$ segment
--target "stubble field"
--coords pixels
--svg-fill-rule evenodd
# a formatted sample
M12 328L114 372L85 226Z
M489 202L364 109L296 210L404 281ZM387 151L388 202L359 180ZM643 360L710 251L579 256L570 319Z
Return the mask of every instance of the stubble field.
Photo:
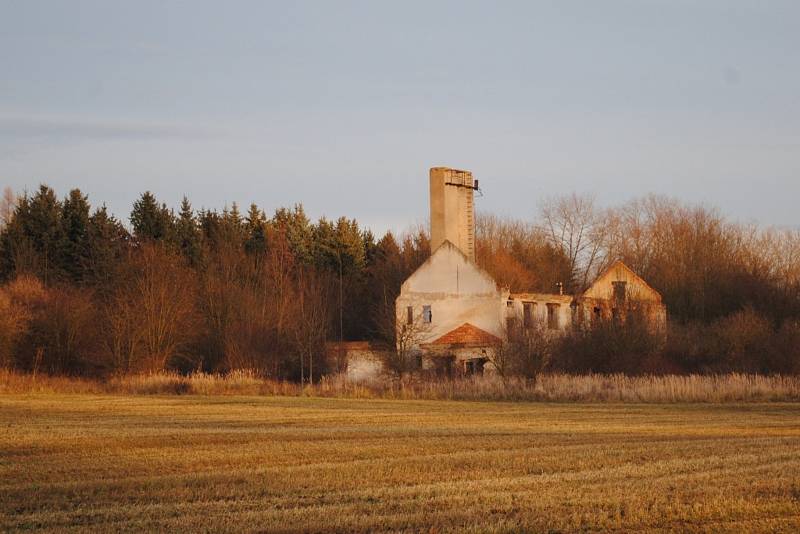
M90 530L293 531L591 531L595 530L800 531L800 404L685 405L499 403L477 402L361 400L278 397L176 397L69 395L0 395L0 529Z

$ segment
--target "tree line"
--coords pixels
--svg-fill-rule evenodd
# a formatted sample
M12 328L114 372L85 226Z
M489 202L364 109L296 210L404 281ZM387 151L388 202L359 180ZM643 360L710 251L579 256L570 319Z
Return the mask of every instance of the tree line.
M127 224L117 219L103 206L93 208L78 188L61 198L44 184L37 191L17 197L7 189L0 200L0 365L24 371L92 375L177 369L220 372L247 368L276 379L309 380L340 369L323 357L325 341L368 339L395 346L394 301L404 280L431 254L427 230L418 227L397 237L389 231L379 239L352 218L309 220L301 205L277 209L269 216L255 204L242 214L236 204L221 210L195 210L186 197L176 212L147 191L134 202ZM745 369L766 372L798 372L796 356L784 346L793 342L800 316L800 237L798 233L731 223L710 207L684 205L672 199L648 197L607 209L598 208L591 197L573 195L545 200L530 222L479 215L476 227L476 260L502 285L514 290L553 292L559 282L570 292L579 293L612 260L621 258L662 294L669 310L670 329L668 345L645 351L643 343L622 343L619 331L594 332L595 339L578 339L557 359L567 371L684 372Z

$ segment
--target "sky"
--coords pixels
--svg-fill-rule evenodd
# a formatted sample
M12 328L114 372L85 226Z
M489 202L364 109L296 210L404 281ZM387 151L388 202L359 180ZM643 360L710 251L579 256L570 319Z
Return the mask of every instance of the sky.
M76 186L126 221L133 201L146 189L175 208L186 194L196 208L221 208L237 201L244 211L254 201L269 214L277 207L302 203L311 217L347 215L378 232L424 223L428 215L428 167L443 166L472 170L484 193L476 202L478 210L532 220L542 199L573 192L594 195L601 205L612 205L652 193L713 206L734 220L800 228L800 1L671 0L511 2L363 1L72 1L0 0L0 186L31 191L46 182L62 196Z

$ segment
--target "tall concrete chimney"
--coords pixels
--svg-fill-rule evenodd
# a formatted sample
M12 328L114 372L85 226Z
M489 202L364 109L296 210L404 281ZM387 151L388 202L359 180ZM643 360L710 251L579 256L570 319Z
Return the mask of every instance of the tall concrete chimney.
M430 169L431 251L435 251L446 239L459 248L470 260L475 261L474 238L474 204L473 200L474 186L472 172L442 167L434 167Z

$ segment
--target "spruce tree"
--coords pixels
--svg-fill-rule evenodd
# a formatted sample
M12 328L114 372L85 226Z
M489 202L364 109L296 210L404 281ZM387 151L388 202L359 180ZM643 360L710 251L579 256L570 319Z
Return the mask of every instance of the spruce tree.
M79 282L83 280L83 271L85 260L89 252L88 232L90 207L87 196L83 195L79 189L73 189L63 203L61 221L63 231L59 254L59 261L61 269L72 281Z
M267 246L267 240L266 232L267 222L264 214L255 203L251 204L246 219L246 234L245 249L248 254L259 255L265 253Z
M88 252L83 261L84 279L102 292L112 291L113 282L118 274L123 263L130 241L130 236L120 221L109 214L105 205L95 210L89 219L88 226Z
M140 241L161 241L171 237L174 224L174 218L170 210L163 203L160 207L154 195L149 191L147 191L141 195L140 199L135 202L130 216L130 220L136 239Z
M201 251L200 232L197 221L188 198L184 196L182 201L179 215L176 224L175 239L178 247L191 265L197 265L201 257Z
M5 246L11 255L9 268L15 273L27 272L37 275L47 284L61 277L61 265L59 254L62 248L64 236L61 222L62 214L62 205L52 188L42 184L38 191L31 197L24 197L20 201L10 228L9 236L10 240Z
M272 220L272 224L275 229L283 233L289 245L291 251L296 261L304 265L311 265L315 260L314 239L313 235L314 229L304 211L302 204L296 204L292 211L285 208L279 208L275 213Z

